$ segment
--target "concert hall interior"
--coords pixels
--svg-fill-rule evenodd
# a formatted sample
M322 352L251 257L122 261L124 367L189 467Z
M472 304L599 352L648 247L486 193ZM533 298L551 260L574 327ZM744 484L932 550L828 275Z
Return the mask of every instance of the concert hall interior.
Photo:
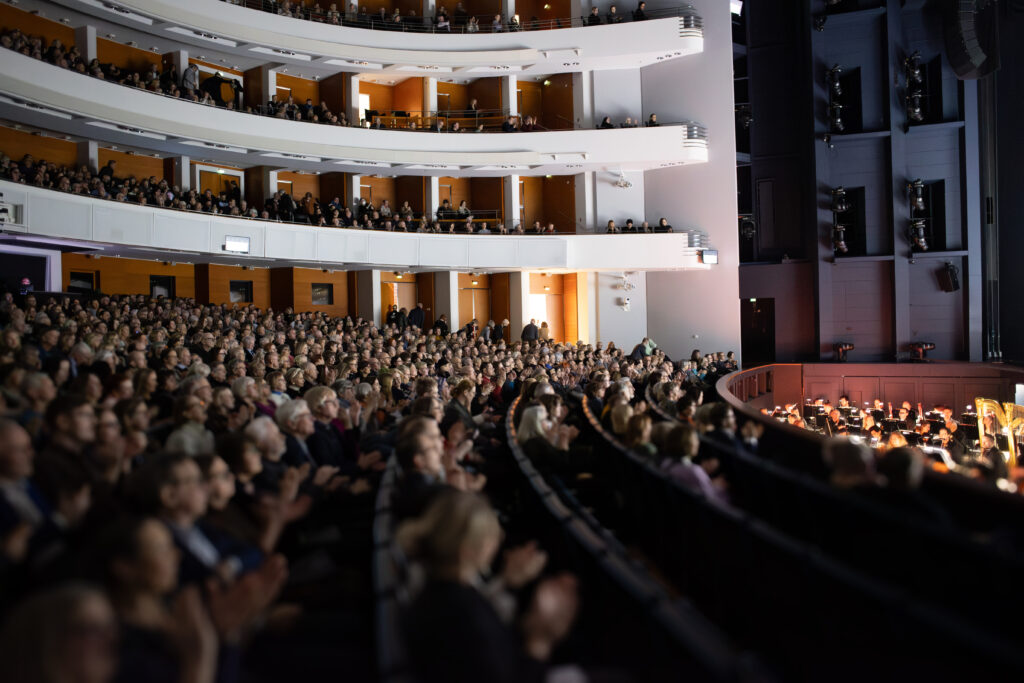
M0 0L0 679L7 683L277 683L284 680L401 683L781 683L1023 680L1024 468L1024 286L1022 214L1024 1L1012 0L292 0Z

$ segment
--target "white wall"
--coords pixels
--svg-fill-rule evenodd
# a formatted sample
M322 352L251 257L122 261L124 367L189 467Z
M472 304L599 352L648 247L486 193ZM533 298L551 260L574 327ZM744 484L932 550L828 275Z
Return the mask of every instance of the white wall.
M620 175L617 171L602 171L593 173L594 183L595 213L594 230L599 233L603 233L608 220L615 220L620 229L627 219L631 217L638 226L645 218L645 187L644 172L623 172L627 180L632 183L632 187L627 189L615 187Z
M705 351L740 350L740 331L734 115L730 4L721 0L693 0L692 4L704 19L705 53L686 59L642 69L643 109L667 120L697 120L709 128L709 162L698 169L679 167L646 172L645 177L645 201L648 216L666 216L675 225L691 226L708 232L711 245L719 251L720 264L705 272L648 272L648 332L672 356L688 355L695 346Z
M595 314L597 341L604 342L614 341L616 345L629 351L649 333L647 321L649 304L647 297L647 285L644 272L637 272L629 277L635 288L627 292L618 287L623 278L621 273L594 273L596 309ZM619 302L624 297L630 297L630 310L625 312Z
M627 117L635 119L643 116L641 105L641 87L640 68L592 72L593 79L592 90L594 126L599 125L605 116L610 116L616 127Z

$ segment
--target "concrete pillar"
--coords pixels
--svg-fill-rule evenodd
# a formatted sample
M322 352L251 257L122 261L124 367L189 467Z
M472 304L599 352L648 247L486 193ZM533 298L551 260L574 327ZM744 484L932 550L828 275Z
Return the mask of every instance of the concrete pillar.
M434 273L435 280L434 293L435 298L433 314L438 318L444 313L447 317L450 330L456 329L459 319L458 273L453 271L444 271Z
M180 78L189 65L189 54L187 50L175 50L164 55L170 57L173 65L179 77L179 86L180 84Z
M529 296L530 292L529 279L529 272L510 272L509 287L510 311L510 341L520 340L524 326L529 322Z
M504 108L510 116L518 116L517 78L514 74L507 76L502 76L500 84L501 100Z
M436 11L436 0L422 0L422 15L425 25L429 25L433 23L433 18Z
M277 93L275 65L262 65L260 69L261 87L265 95L265 102L260 103L265 105L268 101L275 100Z
M344 87L344 98L346 109L346 115L351 125L357 125L359 122L359 75L354 73L348 73L344 75L343 89Z
M435 176L426 176L424 184L424 214L427 215L429 220L433 220L435 216L435 212L440 203L439 177Z
M191 169L190 157L184 156L178 156L171 159L173 166L173 176L172 185L178 187L182 192L186 192L191 189L191 182L190 167Z
M95 140L76 142L77 152L77 166L85 165L95 172L99 171L98 144Z
M357 284L358 298L357 303L359 316L366 320L370 320L375 325L379 327L382 321L381 283L380 270L362 270L357 272Z
M515 0L502 0L501 5L501 11L506 25L511 18L516 12L516 5Z
M434 112L438 110L438 101L437 78L433 77L423 77L423 108L424 112Z
M75 45L87 63L97 58L97 44L96 27L87 25L75 28Z
M596 231L595 192L595 172L586 172L575 175L574 185L575 196L576 233L588 233Z
M573 73L573 104L575 129L583 128L589 129L594 127L593 101L593 74L589 71Z
M516 224L521 222L520 209L521 204L520 195L520 179L518 175L512 175L503 178L503 207L504 221L506 226L510 231L514 228ZM529 226L523 225L524 230Z

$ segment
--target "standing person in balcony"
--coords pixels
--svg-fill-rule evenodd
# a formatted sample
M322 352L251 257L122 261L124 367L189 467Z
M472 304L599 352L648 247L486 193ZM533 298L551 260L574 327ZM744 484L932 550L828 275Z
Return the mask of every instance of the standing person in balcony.
M642 21L647 19L646 12L645 13L646 6L646 2L640 1L637 8L633 13L633 21Z
M453 12L453 22L456 29L461 29L467 26L469 18L469 15L462 2L458 2Z
M190 64L185 70L182 77L182 88L197 91L199 87L199 70L197 64Z
M445 8L441 6L436 14L435 21L436 30L440 32L450 32L451 28L451 24L450 19Z
M496 14L492 20L491 29L492 33L499 33L504 31L503 23L500 14Z
M517 32L521 30L521 26L519 18L517 14L514 14L511 18L509 22L509 28L508 26L510 32Z
M623 15L618 14L616 5L612 4L606 16L606 23L611 24L617 24L623 22Z
M657 120L657 115L652 113L650 115L646 124L647 127L657 127L660 125Z
M590 15L588 16L586 21L588 26L592 26L601 25L602 21L600 16L598 7L594 5L591 9Z

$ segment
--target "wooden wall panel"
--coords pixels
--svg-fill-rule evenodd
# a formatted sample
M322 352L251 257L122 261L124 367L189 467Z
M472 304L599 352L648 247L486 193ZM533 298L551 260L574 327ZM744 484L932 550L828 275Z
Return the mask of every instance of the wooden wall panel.
M152 65L162 70L163 56L158 53L122 44L102 38L97 38L97 59L104 64L113 64L124 70L141 72L146 70Z
M489 289L491 286L491 276L486 274L472 275L468 273L459 273L457 277L459 289Z
M230 296L230 282L234 280L243 281L253 281L253 301L237 304L243 306L251 303L262 309L270 307L270 270L266 268L247 269L237 266L229 266L213 264L196 264L197 291L196 296L200 303L223 304L231 305ZM201 278L200 273L206 273Z
M463 0L463 4L469 15L487 16L501 13L501 4L500 0ZM451 3L448 9L450 11L454 9L455 3ZM484 23L483 19L480 19L482 25ZM486 22L489 27L490 20Z
M498 211L498 221L503 221L503 178L471 178L471 188L470 192L472 199L470 206L473 211Z
M337 197L344 206L345 202L345 173L326 173L319 176L319 196L323 202L331 202Z
M243 100L245 105L254 108L260 107L270 101L271 93L266 93L264 89L261 68L257 67L245 71L243 77L243 89L244 87Z
M360 81L359 88L360 94L370 95L370 108L379 112L390 112L394 110L393 102L394 94L394 87L378 83L364 81Z
M395 179L395 193L397 202L393 209L397 211L404 201L408 201L414 212L420 215L424 210L425 186L426 179L419 176L401 176Z
M838 401L838 398L842 391L841 387L842 383L841 377L833 379L816 379L805 383L805 396L813 400L822 399L826 399L835 405Z
M356 271L349 271L346 278L347 284L347 299L349 315L356 317L359 315L358 308L358 277Z
M73 142L47 136L37 135L7 127L0 127L0 151L15 161L19 161L27 154L38 160L52 161L57 164L74 167L77 163L77 145Z
M320 269L298 268L292 268L293 279L294 307L297 312L321 312L333 316L344 316L349 314L348 279L346 271L324 272ZM312 287L314 283L325 283L333 285L333 305L319 306L312 305Z
M424 324L428 329L431 326L436 318L434 301L435 293L435 279L433 273L420 273L417 277L417 281L418 303L423 303L425 311Z
M75 46L75 40L74 29L58 22L47 19L13 7L5 3L0 6L0 26L5 31L17 29L27 35L44 38L48 47L56 39L66 46Z
M384 8L389 16L395 9L399 9L403 17L408 16L410 10L414 11L417 16L421 15L422 6L419 0L362 0L359 4L360 10L365 7L369 14L374 15L378 13L380 8ZM313 6L319 0L305 0L306 6ZM347 6L339 2L338 7L339 11L344 12ZM321 2L321 7L326 10L329 7L330 3ZM449 9L455 7L453 3Z
M554 222L557 232L575 232L576 225L575 204L575 176L553 176L541 179L543 186L543 214L545 222Z
M195 273L194 266L190 264L171 265L155 261L119 258L88 258L82 254L66 253L61 257L62 281L62 289L66 289L70 280L70 272L94 272L99 275L98 282L100 290L107 294L139 294L150 295L150 275L175 276L175 292L177 297L190 298L195 297Z
M457 208L461 201L465 200L471 208L475 208L470 178L441 177L439 180L439 203L445 199L449 199L453 208ZM431 207L430 210L435 211L438 207Z
M476 98L478 101L478 109L483 110L487 109L494 110L504 109L507 105L502 102L500 83L500 77L486 77L474 80L468 84L468 95L470 99Z
M523 209L523 216L512 219L509 226L510 230L516 222L522 220L524 229L531 225L537 220L544 221L544 181L543 177L523 176L520 179L520 199Z
M457 327L465 327L474 317L473 313L474 307L474 294L475 290L469 289L458 289L458 319L455 323Z
M564 340L568 343L575 343L579 338L579 323L577 287L577 273L566 273L563 278L563 317L564 327L563 334Z
M99 167L103 167L111 160L116 161L115 176L119 178L127 178L133 176L139 179L154 177L158 179L164 179L164 160L141 154L132 154L99 147L98 153Z
M565 20L571 17L572 13L570 0L517 0L515 7L522 23L537 19L542 21ZM617 10L621 12L626 5L619 4ZM606 8L602 7L601 11L602 17L607 12Z
M491 286L491 305L492 317L499 325L503 319L509 319L511 315L510 302L510 275L507 273L495 273L490 276ZM508 340L510 336L509 330L507 328L504 333L505 340Z
M544 86L542 107L543 111L540 122L543 127L553 130L570 129L574 127L573 83L571 73L550 76L548 85Z
M563 294L546 294L546 299L547 317L545 321L539 321L538 326L542 322L548 323L550 337L553 341L560 342L565 342L564 314L565 306L565 298Z
M399 83L394 86L393 95L393 110L411 112L420 112L424 109L423 90L423 77L410 77Z
M470 96L468 85L455 83L443 82L438 82L437 86L438 96L438 106L439 110L464 111L468 109Z
M285 74L277 73L276 78L277 93L280 100L286 97L285 93L283 89L287 89L296 102L303 103L308 99L312 100L313 104L320 104L319 82Z
M396 206L396 187L395 178L389 177L380 178L369 176L361 176L360 181L360 197L372 201L374 205L379 207L383 199L387 199L393 208Z
M844 378L843 391L849 398L852 405L860 408L864 407L865 403L871 403L876 398L880 398L878 378L850 377Z
M288 267L270 269L270 306L276 311L283 311L289 308L294 308L295 299L294 284L294 268Z
M278 172L278 185L279 189L286 190L295 198L300 199L305 196L306 192L312 193L313 197L319 199L321 191L320 182L320 176L312 173Z
M323 79L319 83L319 92L321 101L325 102L330 110L335 114L339 114L346 111L344 80L346 74L340 73Z
M382 272L380 278L382 282L407 283L416 283L418 278L416 273L399 273L388 271Z
M536 294L559 295L563 293L564 283L564 276L560 274L529 273L530 294Z
M544 86L540 82L534 81L517 81L518 106L518 110L521 115L528 115L537 116L542 122L543 118L543 91Z

